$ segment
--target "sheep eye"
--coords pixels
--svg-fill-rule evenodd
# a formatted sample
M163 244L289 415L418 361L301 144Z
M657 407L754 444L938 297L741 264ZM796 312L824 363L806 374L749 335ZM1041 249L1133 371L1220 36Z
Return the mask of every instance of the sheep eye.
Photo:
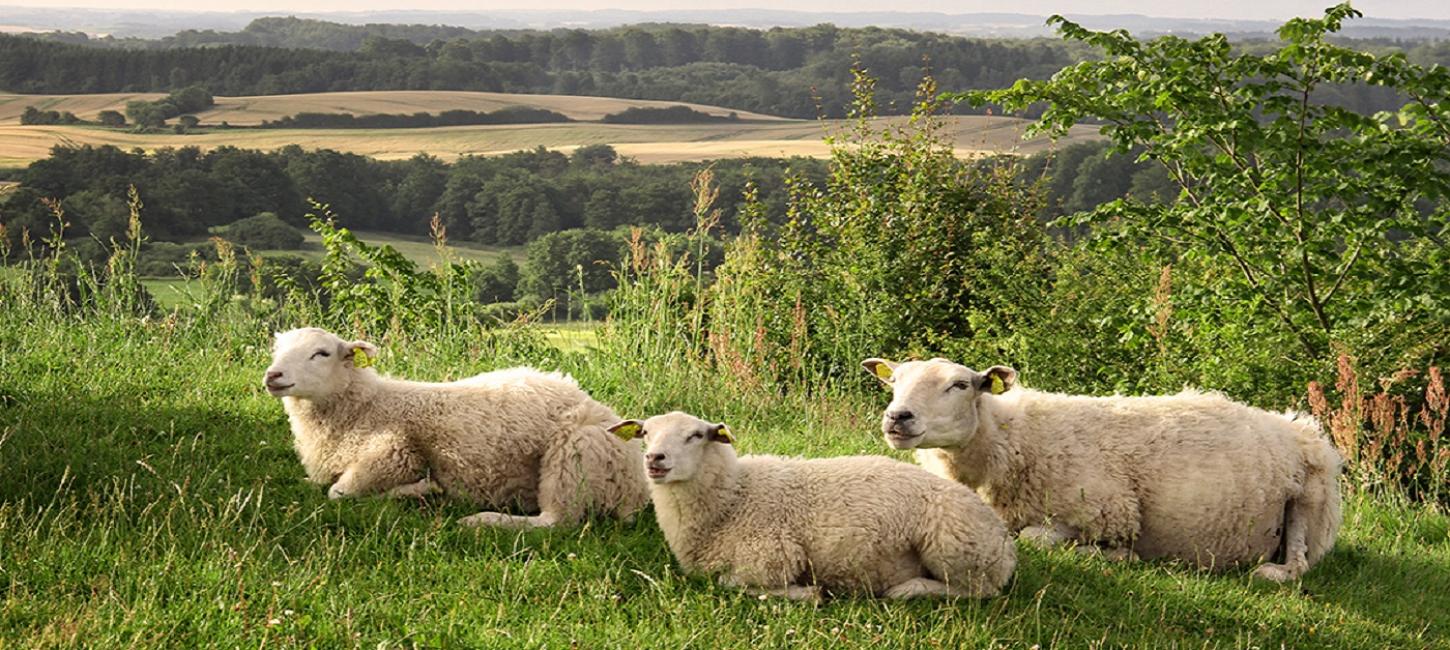
M703 434L699 432L695 432L688 436L686 440L687 443L695 440L703 438Z
M948 391L955 389L961 390L965 390L969 388L969 383L965 381L958 381L949 386Z
M314 353L309 359L314 359L320 356L325 358L330 357L330 353L324 350L319 350Z

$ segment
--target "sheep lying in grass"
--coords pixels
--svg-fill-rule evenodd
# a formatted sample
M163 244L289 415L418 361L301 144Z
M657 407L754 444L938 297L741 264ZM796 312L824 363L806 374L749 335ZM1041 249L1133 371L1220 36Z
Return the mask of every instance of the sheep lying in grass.
M1111 555L1178 558L1216 569L1281 556L1282 562L1261 564L1254 573L1273 582L1296 579L1332 547L1340 523L1339 456L1309 417L1271 413L1234 402L1218 394L1189 391L1166 397L1095 397L1051 394L1014 386L1016 371L997 365L982 373L943 359L899 364L872 358L862 364L894 391L881 425L888 444L897 449L916 449L919 462L934 473L975 487L1015 531L1038 543L1078 542L1107 548Z
M721 583L757 592L802 599L820 598L821 589L863 592L894 598L947 595L981 597L996 595L1014 572L1016 551L1002 522L969 488L939 478L909 464L882 457L853 457L807 460L762 456L737 457L727 428L677 411L645 420L622 422L609 429L624 438L646 438L645 462L658 521L672 551L686 571L722 572Z
M648 503L648 493L641 465L639 445L622 442L604 430L619 419L612 410L590 399L569 377L522 368L500 370L449 383L422 383L382 377L367 365L378 349L363 341L347 342L325 330L308 328L276 334L273 365L266 371L265 386L270 394L281 398L289 417L297 451L311 481L329 486L329 498L375 494L418 495L439 491L494 508L515 507L540 513L533 517L485 511L460 520L463 524L526 528L575 523L590 511L628 517Z

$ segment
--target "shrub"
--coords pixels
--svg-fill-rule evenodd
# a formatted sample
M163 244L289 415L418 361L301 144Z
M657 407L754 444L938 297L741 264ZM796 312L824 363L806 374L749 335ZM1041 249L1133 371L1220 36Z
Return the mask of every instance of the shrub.
M251 217L236 221L225 228L225 237L236 244L254 249L301 249L305 240L302 232L287 223L271 212L264 212Z
M1094 120L1120 153L1139 150L1138 160L1160 163L1181 193L1176 203L1113 200L1068 222L1112 226L1119 241L1132 244L1171 242L1178 254L1232 270L1180 308L1204 311L1225 303L1255 304L1256 318L1275 325L1256 329L1266 345L1282 349L1288 361L1312 372L1332 364L1332 343L1360 335L1384 305L1412 299L1425 319L1413 326L1424 334L1442 333L1450 308L1450 273L1437 253L1450 216L1450 71L1410 64L1401 53L1380 57L1332 43L1329 38L1358 13L1344 3L1327 10L1323 19L1293 19L1277 30L1283 46L1263 54L1236 52L1223 34L1191 41L1171 36L1140 42L1123 31L1093 32L1054 16L1064 37L1100 48L1104 56L1066 68L1046 81L1021 81L1007 90L965 93L964 99L1021 110L1048 105L1032 131L1059 134L1078 122ZM1326 101L1326 90L1359 85L1405 97L1403 108L1367 116Z
M1380 381L1379 391L1361 385L1354 358L1340 354L1337 363L1338 378L1332 393L1317 382L1308 385L1308 400L1314 415L1326 428L1345 459L1349 478L1361 487L1403 489L1411 496L1450 505L1450 440L1443 437L1450 414L1450 403L1440 368L1431 365L1424 374L1412 369L1404 369Z
M126 122L124 115L116 110L102 110L98 115L98 120L101 125L112 127L121 127L125 126Z
M765 232L762 214L741 219L747 230L729 249L711 297L709 342L716 357L766 374L765 382L790 379L810 383L828 379L861 382L858 361L868 356L946 353L968 363L1008 363L1020 356L1021 295L1046 280L1045 234L1035 219L1036 199L1007 168L975 166L958 161L938 133L934 83L924 80L908 130L875 131L870 124L874 83L858 70L854 114L858 121L851 146L833 146L830 174L823 188L793 183L787 223L776 233Z
M618 124L682 124L738 121L738 115L732 112L727 116L719 116L697 110L681 105L666 107L631 107L617 113L607 114L600 120L605 123Z

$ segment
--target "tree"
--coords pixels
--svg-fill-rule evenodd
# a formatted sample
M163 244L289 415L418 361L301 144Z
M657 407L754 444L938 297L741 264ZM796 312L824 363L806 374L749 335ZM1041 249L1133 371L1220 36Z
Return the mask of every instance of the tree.
M142 128L162 128L165 124L165 117L161 108L155 103L142 100L135 100L127 103L125 111L131 122Z
M527 256L519 286L520 292L544 299L556 298L570 291L579 291L581 283L585 293L594 293L614 287L614 280L609 266L619 262L621 242L618 236L612 232L590 229L575 229L547 234L530 243L527 248Z
M129 221L129 210L125 201L118 197L98 190L86 190L66 197L62 204L68 219L78 230L104 242L114 239L123 241Z
M304 236L298 229L281 220L275 213L265 212L239 220L226 227L225 238L237 244L254 249L300 249L304 242Z
M520 267L510 257L504 256L491 265L482 268L473 276L474 298L482 304L514 301L520 280Z
M1127 235L1183 247L1184 254L1222 263L1235 272L1215 287L1215 300L1260 304L1299 345L1306 360L1327 360L1331 342L1365 325L1376 308L1402 298L1447 315L1444 290L1450 281L1443 264L1433 262L1434 249L1443 251L1450 192L1450 69L1413 65L1401 53L1380 57L1333 44L1326 38L1359 13L1343 3L1327 10L1322 19L1291 19L1277 31L1283 45L1265 53L1239 53L1221 33L1192 41L1170 36L1142 42L1122 31L1092 32L1057 15L1050 19L1067 39L1081 41L1102 50L1103 57L1066 68L1047 81L1022 80L1006 90L963 93L954 97L1021 110L1042 102L1048 105L1032 132L1058 134L1085 120L1096 120L1119 153L1140 150L1139 159L1161 164L1183 196L1173 204L1148 204L1132 199L1116 201L1074 218L1070 223L1119 224ZM1398 111L1367 115L1321 101L1326 88L1385 87L1408 99Z
M608 188L601 188L594 191L584 206L584 223L586 227L607 230L627 222L627 213L625 205L621 202L618 192Z
M108 109L101 111L98 115L98 121L103 125L111 127L123 127L126 123L125 117L118 111Z

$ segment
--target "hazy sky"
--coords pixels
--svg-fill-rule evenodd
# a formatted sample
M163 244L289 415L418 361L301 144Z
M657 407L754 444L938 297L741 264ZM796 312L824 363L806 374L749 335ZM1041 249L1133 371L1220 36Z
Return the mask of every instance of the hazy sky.
M1068 13L1087 14L1133 13L1164 17L1255 19L1280 19L1291 16L1319 15L1334 0L1216 0L1212 2L1161 0L1096 0L1091 2L1058 0L1014 0L1010 2L978 0L899 0L890 3L879 0L800 0L782 3L777 0L696 0L686 3L657 0L497 0L489 2L474 0L289 0L49 0L0 0L0 5L45 6L81 6L99 8L152 8L185 11L232 11L303 12L381 10L458 10L481 11L508 9L548 10L627 9L644 10L691 9L767 8L809 11L934 11L950 13L1005 12L1036 14ZM1361 0L1353 4L1370 18L1425 18L1450 19L1450 0Z

